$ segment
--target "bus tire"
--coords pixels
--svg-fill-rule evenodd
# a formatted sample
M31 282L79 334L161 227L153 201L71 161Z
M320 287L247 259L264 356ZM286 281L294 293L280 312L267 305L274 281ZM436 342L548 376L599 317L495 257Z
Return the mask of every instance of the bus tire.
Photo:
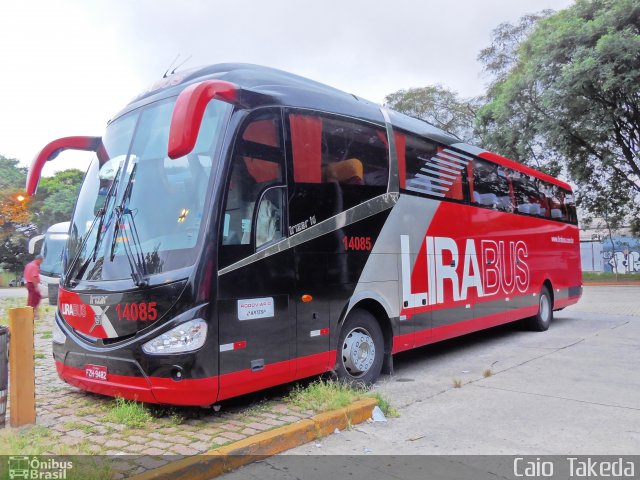
M338 343L336 373L339 380L355 386L369 386L376 382L381 372L384 356L384 341L381 328L375 317L367 311L362 309L354 309L348 316L341 329Z
M536 315L526 319L526 325L530 330L537 331L547 331L553 317L553 307L551 294L548 288L544 285L539 296L539 307Z

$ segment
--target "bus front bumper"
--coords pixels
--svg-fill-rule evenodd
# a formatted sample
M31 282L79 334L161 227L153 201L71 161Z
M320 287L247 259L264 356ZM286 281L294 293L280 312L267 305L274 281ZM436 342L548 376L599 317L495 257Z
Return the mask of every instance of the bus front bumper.
M214 377L195 379L185 379L177 381L171 378L121 375L107 373L107 379L88 378L85 369L69 366L60 361L56 360L56 367L59 377L67 383L84 390L99 394L131 400L149 403L191 406L208 406L216 402L218 387L218 378Z

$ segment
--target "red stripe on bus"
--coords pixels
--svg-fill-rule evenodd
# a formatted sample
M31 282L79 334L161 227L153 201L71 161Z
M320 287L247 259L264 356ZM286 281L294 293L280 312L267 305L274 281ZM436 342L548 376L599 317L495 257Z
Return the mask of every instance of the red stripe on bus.
M285 361L265 365L262 370L256 371L249 369L220 375L220 392L218 401L249 393L322 373L331 370L336 364L336 351L332 350Z
M331 350L286 361L266 365L262 371L254 372L249 369L222 375L218 377L211 377L200 379L185 379L178 381L162 377L142 377L118 375L109 373L107 381L86 378L84 369L67 366L56 360L56 368L60 377L66 382L81 389L104 395L142 402L182 405L210 405L218 401L326 372L334 368L336 361L336 350ZM220 395L218 396L218 380L220 384Z
M500 325L531 316L536 314L538 309L537 305L522 308L509 312L503 312L482 317L459 322L434 328L426 329L394 337L392 353L394 354L414 348L441 341Z
M179 405L197 405L206 406L215 403L217 394L218 382L218 377L211 377L200 379L185 379L177 381L170 378L156 377L142 377L118 375L108 373L107 381L85 378L85 370L65 365L61 362L56 361L56 368L60 377L69 384L85 390L104 395L151 403L163 403Z

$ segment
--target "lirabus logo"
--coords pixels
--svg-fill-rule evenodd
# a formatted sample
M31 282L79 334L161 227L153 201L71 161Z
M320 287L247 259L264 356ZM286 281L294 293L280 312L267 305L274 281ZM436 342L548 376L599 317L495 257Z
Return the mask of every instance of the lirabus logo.
M470 289L475 289L478 297L487 297L502 293L508 295L514 292L524 293L529 289L530 271L527 263L528 251L527 245L523 240L505 242L505 241L462 239L457 242L453 238L425 236L424 256L418 256L416 262L427 262L425 267L427 291L420 291L412 285L412 272L409 236L401 235L401 264L403 301L405 305L417 306L442 304L451 301L463 301L467 299Z
M64 461L51 457L46 458L34 456L9 456L8 461L9 476L10 480L17 479L42 480L66 480L68 471L72 469L73 465L71 461Z

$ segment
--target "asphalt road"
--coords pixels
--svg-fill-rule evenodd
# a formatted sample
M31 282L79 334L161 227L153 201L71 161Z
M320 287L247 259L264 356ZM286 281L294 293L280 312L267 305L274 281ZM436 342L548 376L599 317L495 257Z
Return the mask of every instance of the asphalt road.
M7 287L5 288L0 288L0 298L27 298L27 291L25 287Z
M606 454L625 455L640 454L640 286L586 287L580 303L556 314L548 332L529 332L511 324L405 353L395 358L395 375L382 378L376 388L388 398L401 415L384 423L367 423L248 466L225 476L229 479L248 479L295 478L309 466L296 468L290 455L354 455L323 462L326 475L343 475L346 469L355 472L365 464L370 471L374 455L539 455ZM398 478L399 470L387 474L382 469L371 478ZM454 378L463 381L460 388L454 388ZM325 470L329 465L336 465L333 472ZM491 376L485 377L483 371L491 369Z

